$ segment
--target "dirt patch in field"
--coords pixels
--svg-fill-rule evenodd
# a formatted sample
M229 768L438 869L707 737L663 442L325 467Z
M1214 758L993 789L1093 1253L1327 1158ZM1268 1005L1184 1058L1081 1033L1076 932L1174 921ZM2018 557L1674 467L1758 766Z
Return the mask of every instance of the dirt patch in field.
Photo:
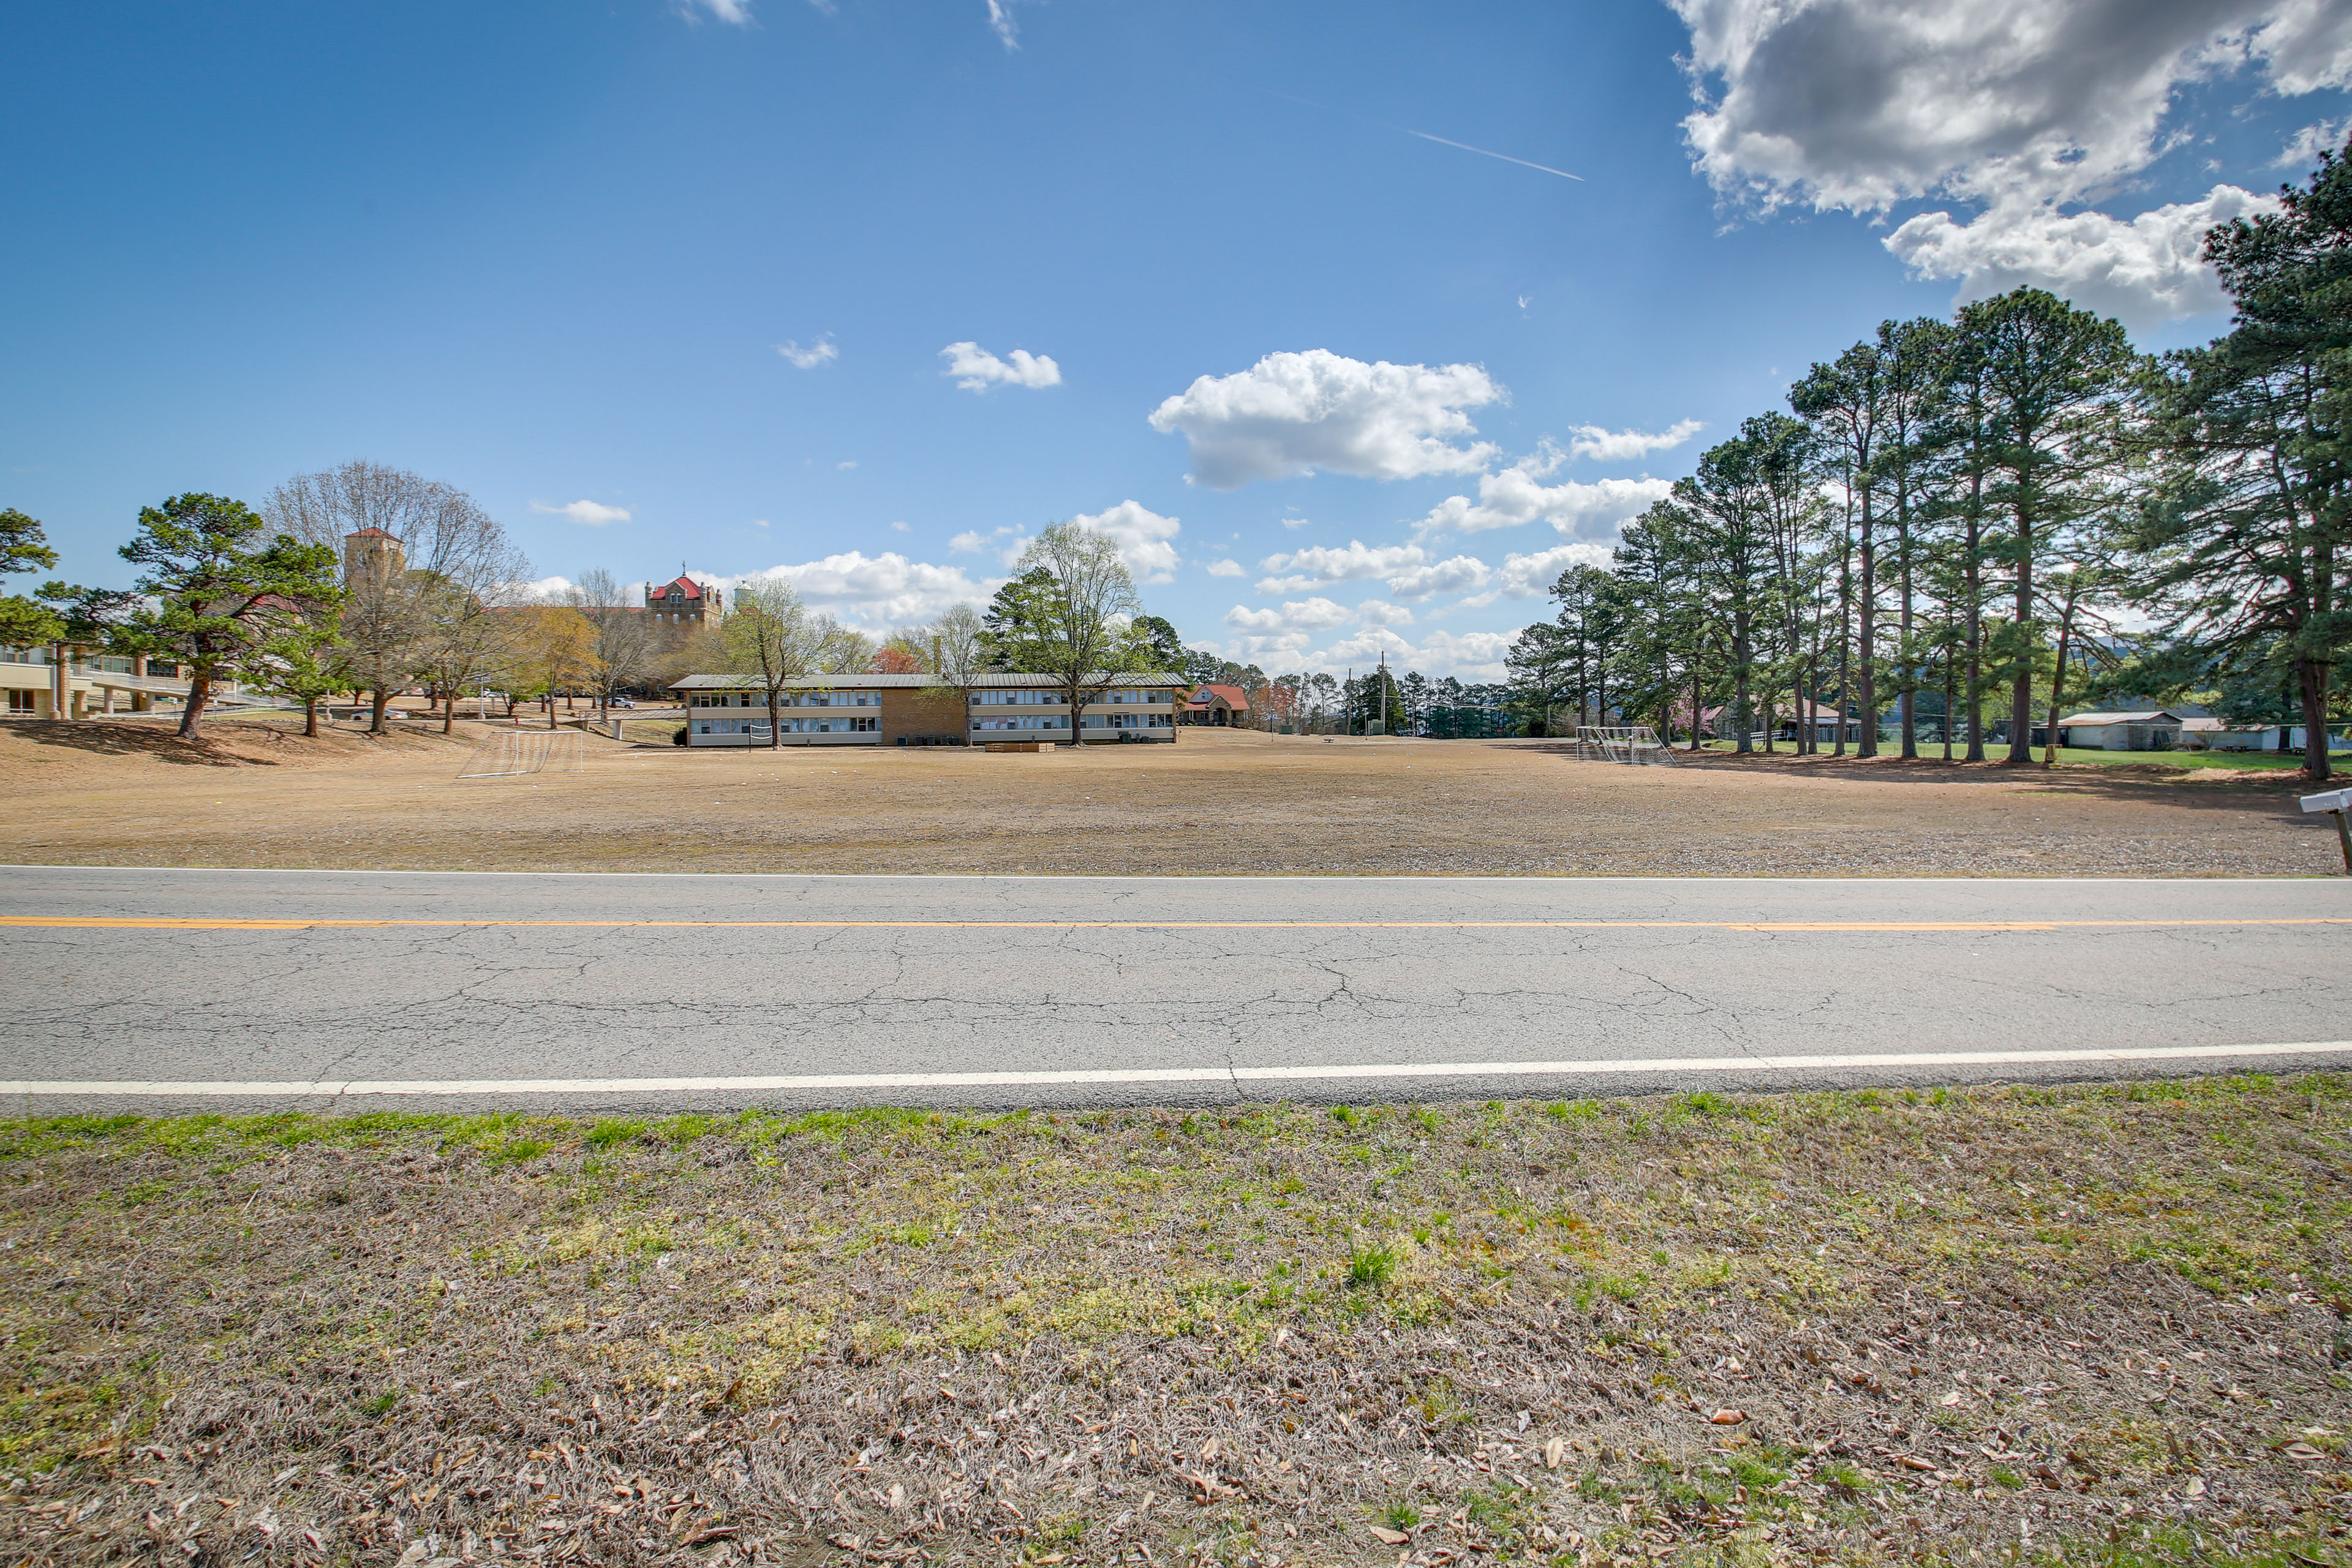
M19 1122L0 1132L0 1548L11 1563L1689 1563L2097 1560L2341 1563L2352 1495L2344 1436L2352 1402L2352 1084L2241 1079L2067 1089L1769 1097L974 1118L908 1112L635 1122L402 1117Z
M16 857L33 862L386 868L1098 874L1852 875L2325 875L2340 868L2329 820L2298 811L2294 782L2272 773L2064 766L2047 772L1919 762L1712 757L1654 769L1571 760L1554 743L1339 740L1188 730L1180 743L1008 756L950 748L691 750L586 738L583 771L494 779L457 777L488 729L463 722L453 738L417 723L383 741L344 731L306 742L282 721L219 722L203 749L183 748L163 728L101 723L0 726L0 783L17 807Z

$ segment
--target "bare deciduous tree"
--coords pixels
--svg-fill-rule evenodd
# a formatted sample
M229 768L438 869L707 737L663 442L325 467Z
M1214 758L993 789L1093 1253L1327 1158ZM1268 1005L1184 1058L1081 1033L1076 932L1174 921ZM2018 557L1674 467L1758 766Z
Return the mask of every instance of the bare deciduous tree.
M594 630L590 680L601 710L609 710L611 700L620 689L633 684L653 670L670 638L663 626L617 583L610 572L599 569L583 574L578 583L560 596L560 601L583 616Z
M987 672L993 654L985 640L982 618L973 605L960 603L949 606L934 622L906 634L921 649L926 673L932 678L925 689L935 694L952 693L957 705L959 738L961 743L970 744L971 694L981 676Z
M738 676L756 677L767 696L772 749L781 747L781 691L791 682L860 666L870 654L865 638L840 626L829 615L811 615L788 581L775 579L739 585L723 631Z
M444 698L443 732L452 731L457 698L466 688L485 682L512 666L519 627L509 609L484 604L481 599L446 584L429 584L417 598L430 633L419 668Z
M529 574L529 563L500 526L460 489L411 472L357 459L331 470L295 476L271 493L262 513L275 530L335 551L344 563L343 664L353 683L373 692L373 731L381 734L389 697L450 661L457 647L480 644L486 631L476 620ZM371 529L389 537L383 544L351 540Z

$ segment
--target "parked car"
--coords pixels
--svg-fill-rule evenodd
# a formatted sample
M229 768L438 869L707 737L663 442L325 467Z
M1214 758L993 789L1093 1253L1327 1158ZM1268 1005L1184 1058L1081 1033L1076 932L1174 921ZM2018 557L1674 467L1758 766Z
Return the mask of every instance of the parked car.
M619 697L614 697L609 700L608 707L614 709L634 709L636 705L629 699Z

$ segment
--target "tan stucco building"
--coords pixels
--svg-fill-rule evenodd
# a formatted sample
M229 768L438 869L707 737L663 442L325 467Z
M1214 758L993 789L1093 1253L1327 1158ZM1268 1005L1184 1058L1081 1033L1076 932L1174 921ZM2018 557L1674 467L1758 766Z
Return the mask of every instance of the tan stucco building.
M0 701L8 716L27 719L78 719L114 712L146 711L158 706L179 707L184 703L188 683L170 663L125 657L88 655L80 648L50 645L34 648L0 648ZM236 687L232 683L215 687L217 697L236 701Z

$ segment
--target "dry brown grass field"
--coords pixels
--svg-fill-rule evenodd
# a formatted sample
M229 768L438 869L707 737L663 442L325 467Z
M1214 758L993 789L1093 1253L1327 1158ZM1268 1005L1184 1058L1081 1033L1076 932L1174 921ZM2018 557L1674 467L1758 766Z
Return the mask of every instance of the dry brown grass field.
M1087 874L1861 875L2160 876L2341 874L2328 819L2300 814L2291 776L2251 770L2063 764L2054 769L1709 755L1669 769L1573 761L1548 742L1339 741L1186 730L1180 744L1008 756L956 749L691 750L588 736L583 771L495 780L457 777L484 728L462 722L454 739L419 722L383 741L344 731L305 742L285 720L231 720L191 748L157 724L0 724L0 786L13 805L11 858L20 862L388 868ZM671 726L639 726L649 743Z
M1290 1105L976 1118L911 1112L632 1121L400 1116L0 1123L0 1559L12 1564L933 1563L1318 1565L1867 1563L2338 1568L2351 1527L2352 1099L2342 1078L2236 1079L2121 1087L1326 1109Z

